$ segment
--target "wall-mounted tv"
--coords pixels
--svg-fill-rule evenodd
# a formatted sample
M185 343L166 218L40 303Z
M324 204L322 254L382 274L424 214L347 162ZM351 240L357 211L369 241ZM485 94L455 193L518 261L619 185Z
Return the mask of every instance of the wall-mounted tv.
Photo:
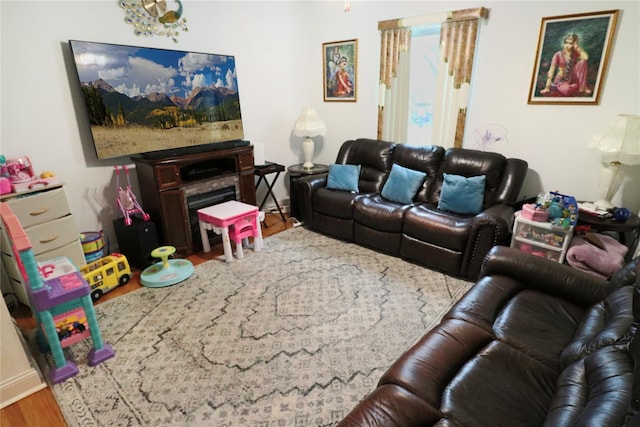
M245 145L241 113L234 56L70 40L70 44L98 159L104 159L142 153L150 154L180 150L216 149L225 146Z

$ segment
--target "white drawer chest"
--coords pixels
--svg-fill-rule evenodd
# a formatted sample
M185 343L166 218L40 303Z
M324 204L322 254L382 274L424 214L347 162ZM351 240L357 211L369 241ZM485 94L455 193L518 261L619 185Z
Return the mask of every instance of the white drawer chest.
M574 226L566 228L559 226L555 226L548 222L542 222L530 220L522 217L521 211L515 212L515 220L511 244L512 248L546 258L559 263L563 263L573 235Z
M80 239L80 235L70 209L63 185L59 184L49 188L23 193L13 193L2 196L1 201L8 204L20 222L31 243L37 261L42 261L62 256L68 257L78 268L86 263ZM5 270L10 281L10 285L20 302L29 306L28 298L23 277L20 273L18 266L6 233L2 230L1 254L2 260L2 266Z

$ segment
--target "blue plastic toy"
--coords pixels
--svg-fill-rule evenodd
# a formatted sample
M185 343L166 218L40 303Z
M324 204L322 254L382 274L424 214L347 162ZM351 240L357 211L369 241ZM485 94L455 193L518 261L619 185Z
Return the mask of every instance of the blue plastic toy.
M155 249L150 253L152 257L161 259L162 260L146 268L140 275L141 284L147 287L164 287L173 285L187 279L193 274L194 270L193 264L189 260L183 259L168 259L177 250L172 246L162 246Z

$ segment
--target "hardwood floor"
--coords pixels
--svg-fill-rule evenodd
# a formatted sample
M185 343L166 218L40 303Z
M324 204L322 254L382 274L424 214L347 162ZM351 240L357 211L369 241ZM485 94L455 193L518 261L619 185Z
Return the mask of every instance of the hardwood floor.
M0 425L4 427L68 427L51 391L48 387L0 410ZM279 214L268 213L262 228L264 238L293 227L290 221L283 222ZM104 295L96 304L97 305L126 294L142 287L139 280L139 271L135 271L133 277L126 285L119 287ZM12 315L21 329L27 331L35 328L35 321L30 312L29 307L21 306ZM205 262L223 254L222 246L218 245L209 253L195 253L187 258L195 265Z

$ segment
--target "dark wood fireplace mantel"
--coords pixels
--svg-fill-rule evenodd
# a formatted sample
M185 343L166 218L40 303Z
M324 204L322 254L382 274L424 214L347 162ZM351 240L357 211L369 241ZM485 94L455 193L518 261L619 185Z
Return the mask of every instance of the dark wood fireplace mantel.
M135 164L143 207L151 215L151 220L160 225L160 241L165 245L175 246L178 251L185 254L189 254L200 248L194 248L194 244L200 245L199 240L192 237L199 232L193 229L193 211L189 213L189 200L195 196L219 192L228 192L230 188L235 188L235 198L245 203L256 205L256 198L254 178L253 146L244 146L222 150L216 150L203 153L180 155L161 158L146 158L142 156L133 156L132 159Z

